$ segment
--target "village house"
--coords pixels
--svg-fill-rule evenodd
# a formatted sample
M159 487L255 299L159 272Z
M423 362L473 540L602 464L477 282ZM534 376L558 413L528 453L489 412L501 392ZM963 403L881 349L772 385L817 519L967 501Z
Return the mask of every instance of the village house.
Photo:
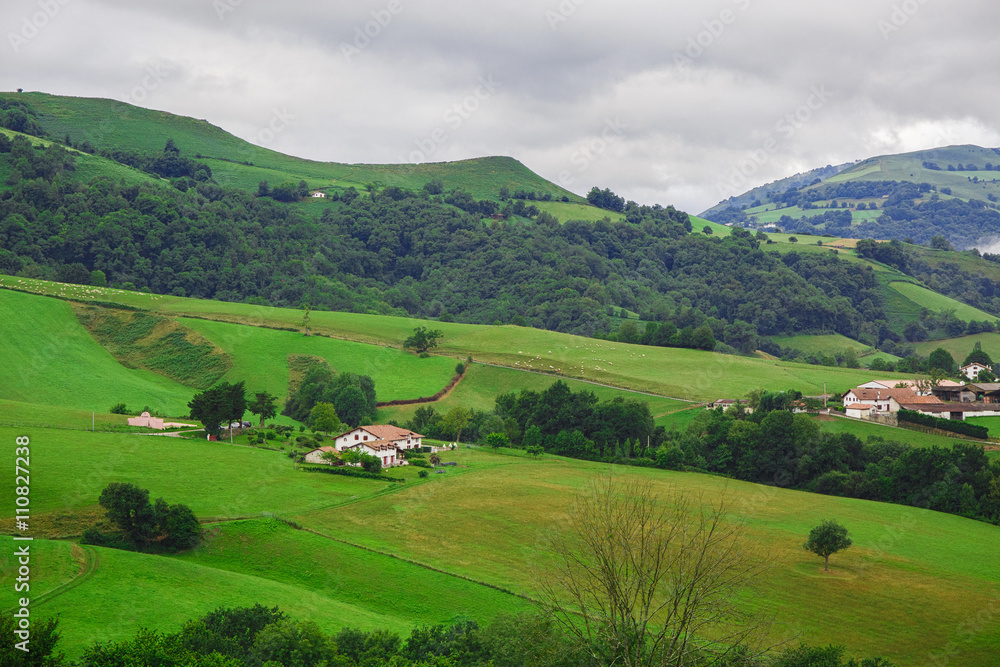
M975 394L975 402L992 404L995 403L1000 403L1000 383L971 383L965 386L967 389Z
M990 371L992 374L992 369L988 366L977 362L973 362L960 368L959 373L972 381L977 381L980 371Z
M311 193L311 197L316 198L324 198L327 196L325 192L318 190Z
M741 405L747 414L752 414L754 409L742 401L731 399L719 399L717 400L706 404L706 409L709 410L720 408L724 410L736 405Z
M323 455L328 453L337 451L333 446L323 446L306 453L303 460L307 463L320 464L327 464L330 462L323 458Z
M334 445L338 451L361 443L383 441L394 443L398 449L407 450L421 447L422 440L425 436L409 430L389 425L369 425L357 427L335 438Z

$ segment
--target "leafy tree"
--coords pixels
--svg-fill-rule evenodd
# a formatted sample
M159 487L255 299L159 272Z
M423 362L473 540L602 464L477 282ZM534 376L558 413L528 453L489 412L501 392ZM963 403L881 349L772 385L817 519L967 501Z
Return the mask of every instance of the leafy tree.
M255 392L254 399L247 403L247 408L250 413L259 416L261 426L263 426L265 421L273 418L277 415L276 402L276 397L272 396L268 391Z
M437 346L437 339L443 337L443 332L439 330L429 330L425 327L416 327L412 335L405 340L403 347L406 349L412 349L419 354L427 351L432 348Z
M983 350L980 341L975 342L973 349L965 359L962 365L966 366L973 363L977 363L992 368L993 364L992 360L989 354Z
M531 445L526 448L526 452L530 455L537 457L542 455L544 452L544 448L540 445Z
M938 369L948 375L954 372L955 366L954 360L951 354L942 348L937 348L931 352L928 358L928 369Z
M65 656L60 652L56 652L56 645L60 637L58 630L58 618L48 618L37 620L33 617L31 621L29 643L27 644L28 652L21 651L17 646L22 640L15 632L22 629L17 619L9 612L1 612L0 617L0 634L4 639L0 643L0 665L15 667L60 667L65 664Z
M149 500L149 492L130 483L112 482L102 490L98 502L106 511L106 517L123 531L127 540L133 545L141 545L147 543L155 536L157 525L157 518L153 507Z
M853 543L848 536L848 529L834 520L827 520L811 530L808 540L802 545L805 549L824 558L825 562L824 570L828 572L828 563L830 555L849 548Z
M362 453L359 457L359 460L363 468L366 472L378 474L382 469L381 459L372 455Z
M459 406L455 406L447 413L442 420L441 427L446 433L452 434L456 442L461 442L461 437L462 431L472 418L472 414L466 409Z
M125 415L129 414L128 408L124 402L119 402L112 406L109 411L112 414L116 414Z
M184 550L194 547L201 541L202 535L201 525L189 507L182 504L169 505L160 497L154 505L158 529L163 538L162 545L170 550Z
M201 422L204 426L207 433L218 436L221 431L223 423L227 424L241 420L246 410L247 405L245 396L244 381L233 384L223 382L212 388L196 394L188 404L190 411L191 418Z
M318 402L312 409L310 413L310 420L311 428L315 431L321 431L326 433L342 431L342 424L339 418L336 410L333 404L324 402Z
M495 432L490 434L486 437L485 444L497 451L500 447L510 447L511 443L510 438L504 433L499 433Z
M703 227L702 232L706 235L712 235L713 232L711 227L707 225Z

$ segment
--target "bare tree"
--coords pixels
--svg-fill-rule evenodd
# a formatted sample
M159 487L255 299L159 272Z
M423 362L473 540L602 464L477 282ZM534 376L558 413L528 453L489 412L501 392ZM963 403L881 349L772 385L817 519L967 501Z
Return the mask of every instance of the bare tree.
M616 478L601 476L580 495L570 513L568 529L553 537L553 562L542 570L541 594L551 614L589 648L596 663L632 667L658 665L687 665L697 656L698 664L707 664L747 648L764 624L744 612L737 602L754 577L763 570L765 562L739 522L729 521L724 502L713 506L694 502L674 491L659 495L651 483L638 477Z

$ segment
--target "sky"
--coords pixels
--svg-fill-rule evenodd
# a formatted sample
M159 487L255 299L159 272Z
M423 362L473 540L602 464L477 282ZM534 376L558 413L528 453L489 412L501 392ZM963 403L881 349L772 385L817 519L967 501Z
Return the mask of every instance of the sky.
M244 139L284 153L318 160L353 163L437 162L491 155L511 155L545 178L582 195L597 185L644 204L671 204L694 214L753 187L809 169L881 155L955 144L1000 147L1000 42L995 5L984 0L717 0L680 2L668 0L363 0L355 2L328 0L5 0L0 7L0 89L110 98L207 120Z

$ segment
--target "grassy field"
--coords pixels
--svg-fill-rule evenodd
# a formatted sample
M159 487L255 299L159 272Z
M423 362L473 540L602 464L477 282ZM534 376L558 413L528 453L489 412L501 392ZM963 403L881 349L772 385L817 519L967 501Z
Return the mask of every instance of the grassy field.
M83 430L94 428L101 430L127 425L127 416L59 406L29 403L0 399L0 425L9 426L25 426Z
M1000 333L991 332L977 334L942 340L924 342L915 344L918 354L925 356L929 355L934 349L942 348L951 353L957 364L962 364L965 359L972 351L976 343L980 343L983 350L989 354L994 361L1000 361Z
M830 355L848 350L852 350L859 355L871 349L871 347L840 334L826 334L824 335L808 335L772 337L773 341L782 347L797 349L807 354L819 354Z
M793 634L810 643L845 643L854 654L882 654L904 665L924 664L928 653L945 647L961 626L1000 595L1000 575L992 564L992 545L1000 536L1000 528L947 515L891 505L813 495L692 474L619 470L617 474L635 474L650 478L661 490L672 487L710 502L726 495L768 553L772 568L761 580L761 607L777 611L776 637ZM540 462L505 457L495 465L488 454L465 450L448 455L467 467L431 484L403 489L399 493L355 506L348 512L333 509L300 515L296 520L320 529L335 529L348 539L527 592L533 589L533 575L543 563L537 548L560 521L574 493L604 466L546 456ZM801 548L804 537L821 518L835 517L850 528L855 547L833 558L831 573L823 573L821 561ZM992 665L1000 629L993 624L982 626L958 647L956 659L963 665ZM448 520L436 520L444 511Z
M105 412L115 403L122 401L134 408L150 407L168 415L183 415L188 413L187 403L195 391L174 381L147 370L125 368L94 340L76 319L69 304L60 300L36 297L8 290L0 290L0 337L6 349L18 351L0 365L0 399Z
M287 396L289 373L287 357L294 354L323 357L337 371L370 375L374 380L379 401L416 398L433 395L445 387L455 373L456 360L444 357L422 358L399 349L315 336L307 337L299 333L196 319L180 318L184 326L197 332L225 351L233 361L233 367L223 379L234 382L243 380L250 391L267 390L282 400Z
M987 320L992 321L997 320L996 316L930 290L926 288L910 282L894 281L888 285L904 297L924 308L936 312L953 309L957 317L964 321L983 321Z
M918 664L925 654L947 644L954 628L1000 593L1000 573L990 565L992 546L1000 536L1000 528L952 516L897 506L814 495L690 474L617 468L546 455L538 459L465 447L441 456L459 464L443 474L399 484L295 472L282 454L223 444L144 436L32 431L33 521L39 531L70 515L95 521L94 500L107 481L129 481L150 489L152 496L189 504L198 516L259 516L261 511L273 511L320 533L527 595L535 593L534 573L543 562L545 537L559 525L573 495L600 471L648 477L658 486L710 501L725 496L768 552L773 567L761 581L761 606L777 614L776 638L793 632L810 643L844 643L856 654L884 654L903 665ZM210 525L206 546L177 559L95 549L100 565L77 586L47 600L36 609L37 615L60 614L67 644L130 635L141 625L171 630L184 620L222 604L273 603L333 630L345 624L405 630L415 624L465 617L480 618L522 606L521 601L493 590L340 544L268 520ZM803 537L817 521L833 516L849 527L855 547L833 558L831 573L822 573L822 561L800 549ZM44 591L56 587L77 570L66 543L51 543L38 576ZM962 665L989 665L1000 630L991 625L978 631L956 654ZM0 439L9 441L24 431L0 428ZM136 599L125 614L114 600ZM373 585L372 571L387 578ZM5 592L0 604L9 606L11 593ZM13 493L5 480L0 493ZM876 617L885 622L871 633Z
M561 222L573 220L594 222L608 218L614 221L624 220L624 215L582 203L577 202L539 201L527 202L534 205L541 211L545 211L553 215Z
M706 400L742 395L756 387L796 389L810 395L821 393L825 382L829 391L844 391L874 377L867 371L831 368L740 357L690 350L613 343L531 328L436 322L430 325L445 333L435 353L459 360L469 357L515 369L538 371L681 399ZM115 301L146 308L168 315L186 315L241 324L298 328L303 314L296 310L166 296L92 288L77 290L54 283L5 277L0 282L26 289L68 294L84 292L96 300ZM399 347L415 326L427 326L429 321L386 316L316 311L309 316L313 331L336 338ZM225 349L224 343L205 336ZM902 376L883 374L886 379Z
M549 387L560 378L544 374L532 373L474 363L456 388L445 398L432 405L440 414L455 406L478 410L489 411L495 407L495 399L498 394L524 390L541 391ZM593 393L602 401L620 397L647 402L651 412L654 416L682 408L687 404L686 402L606 387L570 379L565 381L573 392L588 391ZM379 419L403 422L411 418L420 405L407 405L379 408Z

